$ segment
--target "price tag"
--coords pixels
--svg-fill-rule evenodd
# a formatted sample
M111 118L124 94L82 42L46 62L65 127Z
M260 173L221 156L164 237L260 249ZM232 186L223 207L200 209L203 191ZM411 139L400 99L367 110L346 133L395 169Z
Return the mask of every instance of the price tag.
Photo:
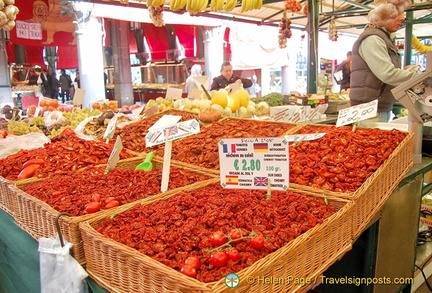
M155 129L149 130L149 131L145 138L146 140L146 147L148 147L164 143L167 141L170 141L182 138L190 135L195 134L200 132L200 125L196 119L192 119L186 121L180 122L176 124ZM168 133L168 139L165 138L165 133ZM168 132L166 131L168 128Z
M283 137L289 142L293 142L302 140L303 141L315 140L320 138L324 136L327 133L311 133L307 134L303 134L287 135Z
M111 169L115 168L119 160L121 151L122 151L123 147L122 142L120 136L117 136L116 141L114 145L113 149L108 160L108 162L107 166L105 170L105 173L108 173L110 169Z
M347 108L339 110L338 118L336 124L337 127L350 124L377 116L378 99L367 103L361 104Z
M224 188L247 189L267 189L268 182L271 182L271 189L276 190L287 190L289 183L289 166L288 143L286 138L249 138L227 139L222 139L219 143L220 175L220 183Z

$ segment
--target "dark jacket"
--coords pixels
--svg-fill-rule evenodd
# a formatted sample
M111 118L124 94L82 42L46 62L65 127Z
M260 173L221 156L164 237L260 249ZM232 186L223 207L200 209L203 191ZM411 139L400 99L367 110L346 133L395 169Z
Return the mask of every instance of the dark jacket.
M354 44L352 51L353 55L351 71L350 98L351 106L369 102L379 98L378 103L378 112L391 111L395 100L391 92L392 86L385 84L374 75L366 63L359 54L359 46L363 40L372 35L378 36L384 40L387 46L389 56L395 67L400 68L401 66L401 61L396 47L390 37L390 34L381 28L377 28L367 27Z
M243 88L249 88L253 83L252 81L248 79L244 79L237 76L233 76L228 80L222 75L219 76L214 78L212 83L211 86L210 90L217 90L222 89L231 84L235 82L240 78L243 84Z
M336 67L335 72L342 70L342 79L340 85L340 90L349 89L350 87L350 81L351 69L351 65L349 61L345 60Z

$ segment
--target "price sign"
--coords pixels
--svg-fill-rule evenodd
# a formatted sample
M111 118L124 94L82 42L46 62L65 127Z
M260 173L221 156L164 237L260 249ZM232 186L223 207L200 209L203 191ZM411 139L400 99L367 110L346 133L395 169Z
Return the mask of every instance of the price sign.
M105 170L105 174L107 174L111 169L115 168L120 158L120 154L123 148L122 142L120 136L117 136L116 141L114 145L113 149L108 160L108 163Z
M367 103L361 104L340 110L336 124L337 127L350 124L377 116L378 99Z
M320 138L324 136L327 133L307 133L309 134L304 134L286 135L284 138L289 142L303 141L315 140Z
M220 184L225 188L246 189L267 189L270 182L270 188L274 190L287 190L289 183L289 166L288 143L286 138L252 138L222 139L219 143L220 177Z
M190 135L195 134L200 132L200 127L198 122L195 118L187 121L180 122L176 124L155 129L149 130L149 131L145 138L146 143L146 147L148 147L164 143L167 141L170 141L182 138ZM167 139L165 134L168 133Z

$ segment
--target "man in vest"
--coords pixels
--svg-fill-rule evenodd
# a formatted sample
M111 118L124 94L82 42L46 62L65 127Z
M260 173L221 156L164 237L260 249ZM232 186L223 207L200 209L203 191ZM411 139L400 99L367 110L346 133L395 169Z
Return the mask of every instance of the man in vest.
M402 24L405 19L404 10L411 6L411 0L402 0L399 5L388 3L379 5L369 13L368 17L369 23L363 32L353 46L352 52L353 54L351 72L351 87L349 96L352 106L372 101L378 98L378 117L372 119L382 122L389 122L392 116L391 112L395 99L391 93L391 89L412 78L418 73L401 69L401 60L394 42L394 34Z

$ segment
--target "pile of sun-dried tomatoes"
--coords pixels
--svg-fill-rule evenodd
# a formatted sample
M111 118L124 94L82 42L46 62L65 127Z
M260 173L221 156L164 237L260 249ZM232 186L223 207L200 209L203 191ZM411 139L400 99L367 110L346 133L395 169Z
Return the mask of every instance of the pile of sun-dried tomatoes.
M204 282L210 282L218 280L230 273L239 271L272 252L280 248L333 214L337 210L330 204L326 204L323 200L288 191L273 191L271 197L267 200L265 190L242 190L224 189L218 184L212 184L194 191L182 192L166 200L161 200L147 206L137 205L131 209L95 225L95 229L104 235L139 251L168 266ZM185 272L185 267L190 269Z
M202 128L200 133L173 142L172 155L172 159L206 168L219 170L219 161L218 144L221 138L244 138L267 137L279 137L286 133L296 125L289 123L282 123L253 120L248 120L229 119L213 122L211 126ZM162 144L153 148L158 155L162 156L164 151Z
M105 142L84 140L73 135L61 135L52 139L50 143L45 144L43 148L39 148L30 150L22 150L1 160L0 158L0 176L13 181L17 180L19 174L22 170L24 164L32 159L40 159L44 162L35 172L33 176L41 178L46 177L50 174L58 172L67 172L74 171L87 166L101 164L106 164L113 148L113 142L107 145ZM123 149L120 155L120 159L132 158L132 156Z
M44 201L59 212L67 212L72 216L78 216L96 212L102 210L121 205L154 195L159 194L161 185L162 171L158 170L153 171L112 169L108 174L104 174L105 167L90 167L85 170L68 174L55 174L44 180L39 182L28 184L23 188L25 192ZM209 177L180 168L171 167L169 183L168 189L170 190L204 180L209 179Z
M297 145L291 145L289 150L290 160L290 182L315 187L320 189L346 193L355 191L365 182L368 177L380 167L383 162L387 159L406 136L406 133L396 130L387 131L378 129L358 128L354 131L352 127L318 126L306 126L300 130L300 133L327 133L322 138L315 140L303 141Z

